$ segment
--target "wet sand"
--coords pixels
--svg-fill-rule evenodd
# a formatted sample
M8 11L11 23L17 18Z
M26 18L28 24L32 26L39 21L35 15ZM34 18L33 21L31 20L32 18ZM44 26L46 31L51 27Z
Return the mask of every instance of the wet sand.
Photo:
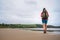
M55 34L48 32L45 34L43 32L37 31L32 31L28 30L18 29L6 28L0 28L0 40L60 40L60 34Z

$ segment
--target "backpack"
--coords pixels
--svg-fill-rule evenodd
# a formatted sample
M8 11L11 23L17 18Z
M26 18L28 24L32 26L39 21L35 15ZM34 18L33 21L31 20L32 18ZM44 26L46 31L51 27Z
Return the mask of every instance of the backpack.
M42 18L48 18L48 14L43 12L42 14Z

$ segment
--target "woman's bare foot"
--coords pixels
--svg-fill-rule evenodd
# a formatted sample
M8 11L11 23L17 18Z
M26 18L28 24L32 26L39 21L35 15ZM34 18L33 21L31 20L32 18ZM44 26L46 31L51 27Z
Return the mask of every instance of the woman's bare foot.
M46 32L46 30L44 30L44 35Z

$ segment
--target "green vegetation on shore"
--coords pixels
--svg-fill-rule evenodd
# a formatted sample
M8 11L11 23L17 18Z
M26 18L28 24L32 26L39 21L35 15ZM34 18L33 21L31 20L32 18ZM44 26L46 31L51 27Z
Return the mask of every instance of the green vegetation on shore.
M42 25L40 24L6 24L2 23L1 25L0 23L0 28L42 28ZM48 28L60 28L60 26L55 27L57 26L48 25Z

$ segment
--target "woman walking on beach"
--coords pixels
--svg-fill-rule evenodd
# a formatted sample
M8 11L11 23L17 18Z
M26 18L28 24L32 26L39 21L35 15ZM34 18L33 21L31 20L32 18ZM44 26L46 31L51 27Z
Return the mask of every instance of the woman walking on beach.
M44 33L46 33L47 27L47 23L49 15L46 9L47 8L43 8L43 10L41 14L42 21L43 25Z

